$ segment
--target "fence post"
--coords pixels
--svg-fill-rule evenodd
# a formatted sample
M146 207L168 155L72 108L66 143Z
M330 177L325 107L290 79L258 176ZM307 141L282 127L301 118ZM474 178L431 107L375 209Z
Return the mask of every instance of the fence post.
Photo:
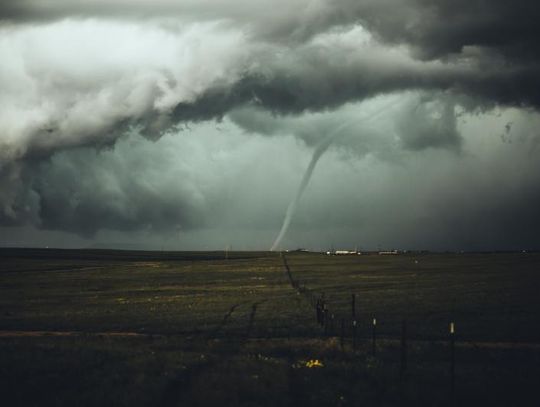
M454 322L450 322L449 330L450 338L450 390L451 404L454 405L455 389L455 326Z
M401 344L401 362L400 375L400 379L403 379L405 376L407 368L407 321L404 319L402 323Z
M351 299L351 311L352 319L355 320L356 316L356 296L353 292Z
M373 318L372 323L372 355L375 356L376 352L376 333L377 319L375 318Z
M353 350L356 350L357 346L357 322L358 321L354 320L352 322L352 332L353 346Z

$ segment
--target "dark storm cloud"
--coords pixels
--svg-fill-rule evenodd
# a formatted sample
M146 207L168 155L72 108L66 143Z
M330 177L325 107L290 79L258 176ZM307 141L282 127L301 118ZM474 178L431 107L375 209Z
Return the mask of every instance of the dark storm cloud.
M532 0L521 0L514 2L499 0L486 1L482 0L393 0L360 2L357 8L358 15L367 28L376 33L385 40L394 43L407 43L415 46L424 58L432 58L459 53L467 46L478 46L496 50L507 56L520 59L537 58L539 54L534 42L540 32L537 22L540 14L537 1Z
M354 122L355 113L347 112L348 106L378 97L397 95L407 101L375 126L357 123L342 133L333 146L345 157L352 152L358 160L374 156L392 166L418 155L441 154L446 149L455 161L468 148L459 127L462 112L482 114L500 106L537 110L540 106L540 52L537 44L540 7L534 1L429 0L286 0L264 1L162 0L20 1L0 1L0 225L28 224L47 229L65 230L89 236L101 229L134 230L148 227L162 230L203 228L214 222L227 191L217 182L208 182L213 188L204 188L192 171L179 171L173 180L164 176L170 167L144 162L149 174L137 172L137 163L128 156L142 160L152 148L148 141L133 150L119 144L135 132L159 143L163 134L189 132L190 126L207 126L206 120L232 120L245 134L290 136L312 147L343 122ZM485 221L480 228L488 230L489 219L499 217L503 226L525 199L536 202L538 194L530 187L507 199L487 193L483 196L509 203L486 214L473 207L466 209ZM252 224L274 225L279 215L261 221L261 213L253 209ZM280 213L283 202L267 202L265 212ZM504 140L511 140L515 125L502 128ZM451 224L457 209L441 216ZM458 195L468 195L473 188L456 188ZM527 204L521 212L537 222ZM250 211L254 204L241 206L242 214ZM192 166L205 174L206 169L193 162ZM389 201L400 202L399 197L390 194ZM152 157L161 164L162 152ZM241 164L231 159L230 165L236 168ZM231 152L232 146L223 146L223 152ZM396 214L394 202L387 210ZM238 223L250 217L237 216ZM533 185L535 180L529 177L526 184ZM523 152L511 157L521 160ZM521 174L513 173L516 183ZM438 164L428 160L426 166Z
M7 21L53 20L69 17L81 18L94 17L105 17L131 19L154 17L170 17L196 21L222 19L251 26L251 32L267 34L268 38L303 39L331 28L360 22L387 42L413 44L426 59L460 52L464 46L477 46L493 48L502 51L505 55L523 58L537 58L539 53L534 41L540 33L537 22L540 14L536 0L520 0L513 2L498 0L355 0L330 1L326 0L266 1L233 0L227 2L208 0L188 0L180 2L169 0L138 0L134 1L118 0L95 0L80 2L65 0L6 0L0 4L0 16Z
M456 105L455 101L447 97L425 97L418 101L417 105L410 104L401 111L396 120L396 128L399 135L405 148L415 150L422 150L428 148L453 148L457 150L461 149L462 138L457 128Z
M251 169L250 174L244 174L253 164L254 157L283 147L272 147L272 141L266 137L264 143L253 136L234 133L227 137L210 122L195 129L167 134L156 142L147 140L134 132L118 141L113 148L98 150L86 147L59 152L47 160L43 160L19 166L25 172L13 173L13 185L4 185L12 194L9 211L0 223L5 226L30 225L48 230L63 230L89 237L104 229L122 231L148 230L153 233L185 232L226 223L232 217L236 226L260 227L268 222L267 218L258 216L260 209L266 205L275 205L275 199L284 199L282 194L270 193L269 183L262 183L255 175L272 169L274 162L271 158L258 160L258 171ZM289 147L288 159L295 153ZM231 143L241 144L239 148L232 148ZM265 214L270 215L273 209L267 208Z
M128 20L146 20L150 19L183 21L181 22L221 20L242 28L251 35L259 38L289 42L301 41L332 26L350 22L350 14L347 9L327 1L299 0L294 1L286 0L259 1L241 0L224 1L214 0L138 0L134 1L122 0L107 1L103 0L95 0L80 2L61 0L53 0L45 2L36 0L23 0L19 1L7 0L0 5L0 15L4 21L14 24L28 22L47 22L67 18L108 18Z
M24 179L11 222L43 229L69 231L89 239L87 245L104 236L99 231L117 230L116 242L132 242L132 234L143 232L136 240L147 247L161 248L164 236L171 236L170 248L186 247L203 248L222 248L231 243L250 242L249 248L268 248L285 208L313 151L298 139L313 144L337 123L353 123L321 160L292 225L291 235L285 238L285 247L307 246L326 249L332 243L346 247L362 246L376 249L379 243L385 247L451 249L536 248L539 161L528 154L535 144L537 116L493 113L484 119L481 115L457 114L453 121L446 111L454 100L422 94L409 94L390 108L388 97L331 112L294 116L277 116L256 108L243 108L219 123L208 122L190 125L191 129L168 134L155 142L134 135L121 139L113 148L96 152L90 148L81 148L56 154L50 160L36 164ZM264 128L273 138L243 133L230 122L231 117L244 128L248 128L247 119L255 117L252 133ZM371 129L365 123L353 121L386 107ZM459 127L460 140L447 144L454 134L455 126L464 116L472 124ZM417 128L432 127L435 137L415 139ZM501 133L512 139L512 143L499 142ZM190 246L174 246L180 237ZM447 148L464 150L463 154L450 153ZM507 134L506 125L514 123Z
M381 158L394 149L388 145L387 133L394 133L400 139L402 148L413 150L422 150L428 148L449 149L459 153L463 141L457 126L459 115L458 111L462 106L476 103L467 99L453 97L448 94L433 92L410 92L379 98L386 101L376 102L376 98L362 104L366 110L360 114L352 108L343 108L332 113L309 115L305 118L293 116L276 115L256 105L246 106L232 111L227 116L236 124L249 133L270 135L291 134L313 147L335 129L345 126L333 140L333 144L338 146L342 145L359 156L375 153ZM370 116L382 116L372 124Z
M517 34L531 31L519 30L511 41L498 34L488 42L485 35L462 34L448 20L467 27L477 20L485 32L487 9L477 1L458 9L443 1L428 5L411 0L403 2L292 2L299 13L286 13L264 4L250 5L245 1L232 2L228 8L213 1L183 3L179 6L171 2L136 2L132 10L147 10L153 15L178 15L185 19L181 28L168 29L158 23L123 23L69 20L39 27L27 26L4 28L6 72L1 76L21 86L7 84L5 104L16 111L4 113L24 124L14 124L12 139L3 153L5 159L24 157L29 154L49 154L64 147L111 143L130 126L140 126L149 137L156 138L166 129L181 122L219 118L236 107L250 102L277 114L292 114L336 108L347 102L361 100L381 94L412 89L440 90L469 95L481 105L501 104L536 107L540 105L540 76L532 39L525 40ZM43 3L28 1L4 4L4 15L13 20L44 8L54 15L93 16L99 11L114 16L126 3L97 1L74 5L59 1ZM313 27L313 33L289 44L276 38L290 38L294 34L285 28L296 21ZM499 30L505 8L497 2L489 12L493 30ZM262 30L283 31L275 38L253 35L250 24ZM107 46L112 40L119 55L112 58ZM82 53L80 63L68 59L75 52ZM201 20L220 19L220 23L196 23ZM420 52L421 60L410 54L411 48ZM32 104L34 117L26 117ZM369 31L357 26L360 21Z
M91 148L81 148L56 154L48 160L42 160L23 166L24 174L17 175L18 188L14 190L16 198L10 208L10 213L3 220L5 225L33 224L45 229L70 231L85 236L93 236L97 230L104 228L125 231L148 228L156 230L188 230L203 224L202 214L208 211L206 199L210 196L197 187L192 171L176 167L167 153L157 151L134 136L127 142L119 143L115 148L97 151ZM181 184L172 189L168 186L181 180Z
M335 108L347 102L366 99L381 93L387 93L409 89L434 89L451 87L454 76L467 76L466 72L459 67L427 66L417 65L411 61L389 58L383 55L374 55L372 59L339 55L329 57L314 50L313 55L307 49L302 55L275 65L271 62L265 65L266 74L255 73L245 75L231 87L217 87L208 90L192 103L182 103L176 106L172 115L178 121L195 120L205 120L222 116L231 110L244 104L249 103L277 114L299 114L306 111L317 111Z

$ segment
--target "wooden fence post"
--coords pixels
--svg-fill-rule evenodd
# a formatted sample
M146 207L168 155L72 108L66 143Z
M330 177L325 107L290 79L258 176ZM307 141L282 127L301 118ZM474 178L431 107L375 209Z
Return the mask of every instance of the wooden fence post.
M455 389L455 326L454 322L450 322L449 330L450 338L450 390L451 404L454 405Z
M352 322L352 332L353 346L353 350L356 350L357 348L357 322L358 321L354 320Z
M375 356L376 352L376 333L377 319L375 318L373 318L372 323L372 355Z

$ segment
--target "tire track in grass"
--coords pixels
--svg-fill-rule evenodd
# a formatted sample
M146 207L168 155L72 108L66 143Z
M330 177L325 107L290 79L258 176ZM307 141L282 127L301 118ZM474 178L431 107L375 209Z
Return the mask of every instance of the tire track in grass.
M218 355L218 357L213 358L187 369L183 371L173 380L169 384L165 390L161 402L157 405L164 406L171 406L182 405L191 398L190 390L197 379L212 369L219 364L223 363L225 359L231 359L240 353L240 351L251 335L255 320L257 309L259 305L267 301L266 299L261 301L253 303L249 314L247 327L244 334L236 341L228 341L214 342L215 347L212 348L211 352ZM230 321L238 307L246 304L246 302L242 303L234 304L224 316L220 324L207 339L208 342L213 339L217 339L216 337Z
M248 316L247 326L245 332L242 336L236 338L237 342L231 341L219 341L217 337L233 317L238 308L249 302L245 302L234 304L224 316L220 324L207 338L207 346L213 339L211 352L217 356L204 362L191 367L179 373L176 378L171 381L165 390L161 401L158 405L162 406L185 405L192 399L194 394L192 393L193 385L200 377L220 364L223 364L225 359L232 359L241 352L240 351L252 334L258 307L262 304L268 301L268 299L264 299L260 301L252 303ZM292 275L289 281L292 285Z
M237 308L246 303L236 303L238 304L234 304L224 316L222 320L218 326L210 333L209 338L213 338L216 337L219 332L226 326L230 319L232 315Z

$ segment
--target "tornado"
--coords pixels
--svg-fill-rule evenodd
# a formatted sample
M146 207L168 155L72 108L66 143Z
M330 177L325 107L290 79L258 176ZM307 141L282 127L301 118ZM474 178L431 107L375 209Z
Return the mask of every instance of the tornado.
M297 209L300 200L311 178L315 168L321 156L325 153L332 143L343 130L357 122L367 122L376 118L398 102L398 99L394 99L384 107L364 117L346 122L340 125L333 130L324 138L319 142L316 146L309 164L303 176L295 195L287 208L282 226L279 233L269 251L275 251L279 246L281 241L288 231L291 221Z
M317 144L309 164L303 176L300 184L292 200L287 208L284 220L281 229L272 246L270 251L274 251L279 245L282 239L285 235L289 227L291 221L296 211L300 199L309 182L318 161L331 144L333 140L334 132L332 134L326 137Z

